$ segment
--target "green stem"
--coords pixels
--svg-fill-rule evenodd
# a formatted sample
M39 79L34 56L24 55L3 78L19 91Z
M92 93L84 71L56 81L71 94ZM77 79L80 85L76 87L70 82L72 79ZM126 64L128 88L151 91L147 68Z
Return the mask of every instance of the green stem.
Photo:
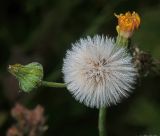
M106 119L106 108L100 108L99 111L99 117L98 126L99 132L99 136L106 136L106 123L105 125Z
M121 36L119 34L116 39L116 45L123 47L127 47L128 45L128 39Z
M63 83L50 82L46 81L42 81L42 86L49 87L62 88L63 88L67 86Z

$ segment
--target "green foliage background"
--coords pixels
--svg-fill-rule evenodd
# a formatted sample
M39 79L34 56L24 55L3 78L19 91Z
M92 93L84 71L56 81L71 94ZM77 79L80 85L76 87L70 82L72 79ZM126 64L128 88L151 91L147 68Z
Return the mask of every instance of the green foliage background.
M116 32L115 28L117 21L113 14L116 13L123 13L127 11L135 11L139 13L142 19L141 27L135 34L133 38L133 44L135 44L144 50L150 52L155 58L160 58L160 0L75 0L27 0L23 1L17 0L8 0L4 1L0 1L0 90L0 135L5 135L6 131L14 122L10 115L10 111L17 101L27 107L32 108L39 104L44 106L49 128L45 135L48 136L98 136L97 125L98 110L88 108L81 104L75 101L66 89L44 88L40 88L28 94L26 94L19 92L18 83L7 71L8 64L20 63L25 64L36 61L44 65L45 76L46 80L63 82L61 69L66 50L71 47L71 43L74 42L80 38L88 35L101 34L112 36L116 36ZM137 86L129 99L125 100L119 105L108 108L107 115L107 132L109 136L130 136L149 135L160 136L160 75L154 75L143 79Z

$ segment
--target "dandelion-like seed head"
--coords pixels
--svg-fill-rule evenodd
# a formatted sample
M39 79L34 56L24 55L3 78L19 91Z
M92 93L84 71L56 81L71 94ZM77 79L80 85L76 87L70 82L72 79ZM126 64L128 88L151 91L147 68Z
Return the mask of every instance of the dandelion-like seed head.
M119 47L116 45L114 39L106 37L100 36L94 36L93 38L89 37L85 38L86 39L81 39L73 45L71 50L68 50L65 58L63 67L64 79L68 89L78 101L84 103L86 106L99 108L110 105L119 103L123 97L127 97L135 82L136 76L136 70L132 62L132 58L125 48Z
M129 12L124 13L126 14L121 14L119 15L115 14L115 15L118 19L117 32L121 35L127 38L130 38L132 35L135 29L139 29L138 28L140 24L140 15L139 17L138 13L134 12L133 13Z

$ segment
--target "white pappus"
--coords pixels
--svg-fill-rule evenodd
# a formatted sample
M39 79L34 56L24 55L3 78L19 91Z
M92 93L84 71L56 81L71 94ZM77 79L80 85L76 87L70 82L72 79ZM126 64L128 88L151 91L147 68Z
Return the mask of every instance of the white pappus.
M125 47L118 47L115 42L115 40L107 37L97 35L92 38L88 36L87 38L82 38L77 42L73 44L71 50L68 50L65 58L64 59L63 70L65 84L67 85L67 88L75 98L77 100L85 104L86 106L99 108L119 103L123 98L128 96L128 92L132 90L136 80L137 72L136 68L132 62L132 57Z

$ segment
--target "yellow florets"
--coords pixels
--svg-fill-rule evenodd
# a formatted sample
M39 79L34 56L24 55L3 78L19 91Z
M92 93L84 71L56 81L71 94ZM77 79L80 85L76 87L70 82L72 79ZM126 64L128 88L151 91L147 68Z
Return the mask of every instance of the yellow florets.
M126 12L125 14L121 14L119 15L115 14L115 15L118 19L117 31L118 33L119 34L127 38L131 37L131 36L134 31L134 30L138 28L140 24L140 17L136 12L130 13L132 12Z

